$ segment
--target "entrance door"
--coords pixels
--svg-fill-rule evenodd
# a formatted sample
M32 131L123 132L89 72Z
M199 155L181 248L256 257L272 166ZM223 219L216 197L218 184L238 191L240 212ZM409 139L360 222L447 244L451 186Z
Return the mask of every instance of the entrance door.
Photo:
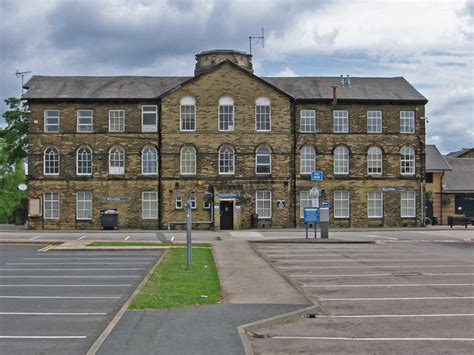
M233 228L233 201L221 201L220 204L220 229L225 230L232 230Z

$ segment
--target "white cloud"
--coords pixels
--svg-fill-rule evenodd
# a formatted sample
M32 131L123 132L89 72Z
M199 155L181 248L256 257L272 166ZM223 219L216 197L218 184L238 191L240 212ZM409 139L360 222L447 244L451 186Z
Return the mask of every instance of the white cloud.
M287 67L285 69L270 76L283 77L294 77L298 75L291 69L292 68Z

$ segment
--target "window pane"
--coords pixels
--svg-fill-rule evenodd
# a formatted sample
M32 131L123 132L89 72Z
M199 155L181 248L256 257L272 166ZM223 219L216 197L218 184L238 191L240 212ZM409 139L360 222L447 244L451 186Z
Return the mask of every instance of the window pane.
M310 196L310 191L308 190L302 190L304 191L300 191L300 218L304 218L304 208L308 207L312 207L312 200Z
M382 172L383 158L381 149L377 147L370 147L368 151L367 158L367 168L368 174L381 174Z
M334 112L333 110L333 131L336 133L347 133L348 131L348 111L335 110Z
M382 218L383 216L383 195L381 191L372 191L368 192L368 217L371 218Z
M400 132L403 133L414 133L415 131L415 115L414 111L401 111L400 114Z
M125 119L125 111L121 110L112 110L110 111L109 112L109 131L112 132L122 132L124 131Z
M44 174L47 175L59 175L59 168L60 158L59 151L54 147L50 147L45 150L43 159L44 169Z
M157 152L156 148L152 147L146 147L142 152L142 174L157 174L157 173L158 165L157 167L158 159Z
M88 220L92 219L92 193L90 192L77 192L76 195L76 217L79 221L84 219Z
M334 218L348 218L350 217L349 212L349 208L350 204L349 199L349 191L334 191Z
M312 171L315 171L316 163L316 153L314 148L310 146L305 146L301 149L300 158L300 173L303 174L311 174Z
M347 148L342 146L338 146L334 151L334 174L349 174L349 152Z
M234 106L232 105L220 105L219 108L219 130L224 131L233 131L234 129Z
M367 114L367 129L368 133L381 133L382 131L382 112L380 111L368 111Z
M256 191L256 213L258 214L258 218L260 219L265 218L271 218L271 191Z
M267 105L257 105L256 108L256 130L259 131L270 131L271 129L271 107Z
M301 110L300 113L300 131L303 132L316 132L316 111L314 110Z
M271 172L271 151L268 147L262 146L261 146L257 148L256 153L256 173L259 174L270 174Z
M79 148L76 154L76 173L79 175L91 175L92 173L92 151L86 147L82 147L80 148Z
M59 110L45 110L44 113L44 131L47 132L59 132Z
M195 129L195 106L193 105L181 105L180 116L180 126L182 131L194 131Z
M158 217L158 193L155 191L144 191L142 194L142 218L145 219L157 219Z
M44 205L43 209L44 211L44 219L59 219L59 193L55 192L50 192L48 193L44 193Z
M405 191L401 192L401 217L408 218L412 218L416 216L416 196L415 191Z
M234 151L231 147L225 146L220 149L219 156L219 173L222 174L233 174L234 172Z

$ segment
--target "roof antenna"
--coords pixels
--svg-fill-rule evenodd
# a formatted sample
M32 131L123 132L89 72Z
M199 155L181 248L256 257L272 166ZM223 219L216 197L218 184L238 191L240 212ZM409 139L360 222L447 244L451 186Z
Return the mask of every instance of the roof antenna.
M261 31L261 36L249 36L249 53L252 54L252 45L254 45L260 42L261 39L262 48L264 48L264 29L262 26Z
M17 71L15 73L16 77L20 78L21 76L21 85L22 95L24 92L24 86L23 88L24 82L24 77L28 74L32 72L30 71L19 71L19 69L17 69Z

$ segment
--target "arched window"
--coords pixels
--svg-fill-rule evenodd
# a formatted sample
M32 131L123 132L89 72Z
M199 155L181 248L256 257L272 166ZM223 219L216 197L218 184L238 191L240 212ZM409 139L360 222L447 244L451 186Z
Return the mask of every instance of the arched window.
M401 148L400 153L400 168L401 174L406 175L414 175L415 173L415 150L410 147L406 146Z
M219 109L218 120L219 128L218 126L219 131L234 131L234 101L231 97L225 96L220 98L219 103Z
M311 146L307 145L302 147L300 154L300 173L303 174L311 174L311 172L316 170L316 154L315 149Z
M109 174L124 174L125 168L125 152L123 148L119 146L114 146L109 152Z
M59 151L57 148L53 147L48 147L44 152L44 175L59 175L59 170L60 158Z
M196 149L192 146L185 146L181 149L180 156L180 173L183 175L195 175L196 173Z
M256 131L271 131L271 102L269 98L263 97L259 97L256 101Z
M180 101L180 131L196 131L196 119L195 115L196 111L196 101L194 97L190 96L184 96Z
M380 148L376 147L371 147L368 149L367 158L367 170L368 174L382 174L383 162L383 156L382 151Z
M348 149L344 146L339 146L335 148L334 153L334 174L349 174L349 153Z
M266 146L259 146L256 150L256 174L271 174L272 169L271 166L272 153L270 148Z
M79 175L91 175L92 173L92 151L87 147L81 147L77 150L76 155L76 174Z
M234 174L235 168L235 154L233 148L229 146L224 146L220 148L219 153L219 174Z
M142 174L157 174L158 166L158 157L157 150L155 147L151 146L146 146L142 151Z

